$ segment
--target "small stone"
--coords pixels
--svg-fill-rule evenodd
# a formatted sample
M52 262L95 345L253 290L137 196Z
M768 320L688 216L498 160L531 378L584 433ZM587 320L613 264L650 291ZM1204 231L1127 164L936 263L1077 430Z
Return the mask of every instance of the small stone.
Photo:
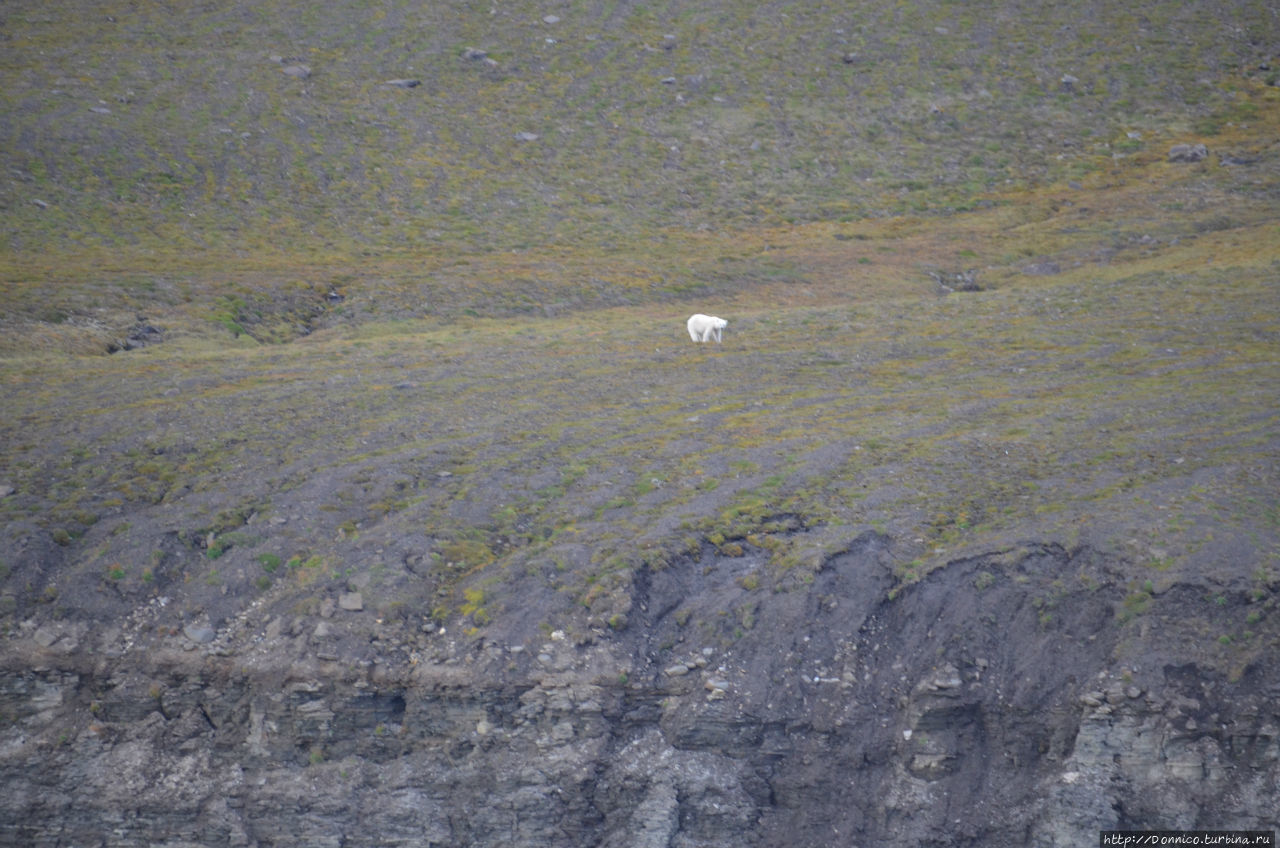
M287 76L298 79L308 79L312 72L310 67L305 65L298 64L296 65L288 65L281 68L281 72Z
M940 689L953 689L962 686L962 681L958 671L954 666L948 664L941 669L937 676L933 679L932 684L933 688Z
M404 79L393 79L385 81L384 85L393 87L406 88L414 88L422 85L421 80L417 79L408 78Z
M59 638L59 634L51 628L46 627L42 627L37 630L33 636L33 640L42 647L50 647Z
M523 131L516 134L516 139L522 141L528 142L535 141L540 137L537 134L525 131Z
M4 484L0 484L0 498L7 497L15 493L15 489L12 485Z
M1126 695L1131 699L1138 699L1143 693L1141 689L1135 685L1131 685L1126 690Z
M338 604L341 609L349 611L363 611L363 602L361 592L340 593L338 600Z
M547 24L554 24L560 22L561 18L558 16L553 14L549 14L542 18L543 22Z
M216 632L211 628L206 626L190 624L185 626L183 631L185 636L192 641L198 644L206 644L213 641L216 637Z
M663 672L668 676L676 677L686 675L689 673L689 669L687 665L683 663L679 663L668 667Z

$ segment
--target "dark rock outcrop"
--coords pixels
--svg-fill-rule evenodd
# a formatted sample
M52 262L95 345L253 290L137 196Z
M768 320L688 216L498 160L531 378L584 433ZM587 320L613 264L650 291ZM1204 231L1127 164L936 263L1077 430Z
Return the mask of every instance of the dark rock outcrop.
M1280 679L1274 666L1248 662L1234 676L1182 659L1179 610L1204 600L1200 588L1171 586L1145 608L1141 623L1118 615L1109 563L1091 552L1038 544L961 561L895 591L888 540L870 534L827 562L802 589L751 592L738 579L753 557L691 559L637 575L631 624L619 633L582 638L556 631L528 644L446 643L405 663L315 655L305 621L283 629L277 619L233 644L188 642L118 656L92 655L92 628L47 626L11 640L1 680L0 843L31 845L395 845L682 846L1088 844L1105 828L1267 827L1280 767ZM1236 615L1249 599L1225 593L1220 614Z

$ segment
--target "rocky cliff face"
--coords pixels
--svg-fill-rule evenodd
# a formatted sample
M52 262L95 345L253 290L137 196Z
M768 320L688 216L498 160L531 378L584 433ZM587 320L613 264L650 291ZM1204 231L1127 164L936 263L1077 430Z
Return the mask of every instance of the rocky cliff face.
M1163 588L1131 619L1106 559L1091 551L1032 545L955 563L890 598L891 560L887 539L867 534L802 586L766 591L738 578L752 557L688 559L636 577L629 625L617 633L529 633L523 639L450 642L447 632L412 652L390 650L402 636L386 634L358 650L330 635L346 627L341 606L327 618L248 615L237 632L169 634L123 652L95 651L95 628L86 624L30 627L12 641L0 682L0 843L39 846L380 846L395 845L680 846L1093 844L1100 828L1271 828L1280 784L1280 669L1264 655L1219 643L1203 627L1242 617L1258 600L1242 591L1178 584Z

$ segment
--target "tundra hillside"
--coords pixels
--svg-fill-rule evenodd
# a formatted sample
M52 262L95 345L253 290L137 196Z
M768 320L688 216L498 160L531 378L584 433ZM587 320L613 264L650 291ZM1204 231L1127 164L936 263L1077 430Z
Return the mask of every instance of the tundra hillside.
M0 208L0 786L0 843L27 845L374 845L693 846L1093 844L1102 828L1274 828L1280 766L1280 94L1280 19L1270 3L788 3L676 2L189 4L17 1L0 9ZM721 343L693 344L684 323L695 312L727 319Z

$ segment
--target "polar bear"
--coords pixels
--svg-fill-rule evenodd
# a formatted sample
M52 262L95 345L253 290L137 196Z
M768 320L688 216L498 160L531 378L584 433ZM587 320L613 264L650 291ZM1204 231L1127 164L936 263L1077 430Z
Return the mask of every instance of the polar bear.
M728 322L721 318L700 314L694 314L688 319L687 327L692 340L696 342L707 342L713 337L718 344L722 339L721 331L726 327Z

